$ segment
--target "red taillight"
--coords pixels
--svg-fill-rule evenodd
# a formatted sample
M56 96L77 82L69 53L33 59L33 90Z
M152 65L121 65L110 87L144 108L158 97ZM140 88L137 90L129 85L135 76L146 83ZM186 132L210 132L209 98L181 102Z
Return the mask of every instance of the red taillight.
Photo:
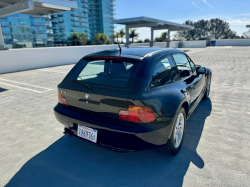
M146 107L140 106L129 106L128 110L120 110L119 113L119 119L121 120L140 123L145 123L153 121L156 119L154 114L152 110Z
M66 98L62 97L61 93L59 91L58 93L58 97L59 103L65 106L69 106L68 105Z

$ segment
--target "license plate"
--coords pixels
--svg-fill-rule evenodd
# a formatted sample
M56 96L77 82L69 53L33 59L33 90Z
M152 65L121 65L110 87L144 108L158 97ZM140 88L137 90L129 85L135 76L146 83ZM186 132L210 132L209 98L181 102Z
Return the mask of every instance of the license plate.
M95 143L97 142L97 130L87 127L79 125L78 126L77 135L80 137L88 140Z

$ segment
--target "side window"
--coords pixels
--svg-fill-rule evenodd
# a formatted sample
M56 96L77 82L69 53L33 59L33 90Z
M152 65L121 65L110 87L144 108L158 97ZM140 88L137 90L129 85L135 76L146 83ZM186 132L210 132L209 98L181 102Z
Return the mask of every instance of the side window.
M184 78L189 76L193 73L191 67L187 58L186 55L179 53L174 53L176 54L172 54L177 66L179 73L181 78Z
M194 73L195 71L196 73L196 66L195 65L189 57L188 58L188 59L190 63L191 67Z
M179 76L177 68L175 63L171 55L169 55L165 57L167 58L162 59L156 63L156 65L153 74L152 78L151 87L155 87L170 83L175 82L179 80Z

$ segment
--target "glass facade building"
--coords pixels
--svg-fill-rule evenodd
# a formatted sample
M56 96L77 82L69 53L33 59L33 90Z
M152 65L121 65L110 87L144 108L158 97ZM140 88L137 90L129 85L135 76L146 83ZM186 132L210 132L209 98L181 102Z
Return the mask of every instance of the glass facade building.
M115 0L73 0L78 2L78 9L71 11L64 12L50 15L42 16L33 16L22 14L16 14L6 17L0 18L0 22L6 47L10 48L17 47L25 47L29 48L34 47L42 47L58 45L66 45L68 41L67 40L71 33L75 32L79 32L84 33L88 35L89 40L94 40L95 34L99 33L103 33L109 38L114 32L114 25L111 23L114 18L115 13Z

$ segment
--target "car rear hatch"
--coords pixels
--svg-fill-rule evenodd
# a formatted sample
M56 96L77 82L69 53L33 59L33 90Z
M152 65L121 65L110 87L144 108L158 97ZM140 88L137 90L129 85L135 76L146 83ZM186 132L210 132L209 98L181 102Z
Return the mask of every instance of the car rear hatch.
M128 98L133 85L134 80L136 76L141 60L137 59L126 58L118 57L103 57L97 56L95 57L86 57L79 62L70 72L58 87L62 97L66 98L68 106L74 108L90 112L115 118L119 118L118 117L119 110L123 110L128 108L129 103Z

